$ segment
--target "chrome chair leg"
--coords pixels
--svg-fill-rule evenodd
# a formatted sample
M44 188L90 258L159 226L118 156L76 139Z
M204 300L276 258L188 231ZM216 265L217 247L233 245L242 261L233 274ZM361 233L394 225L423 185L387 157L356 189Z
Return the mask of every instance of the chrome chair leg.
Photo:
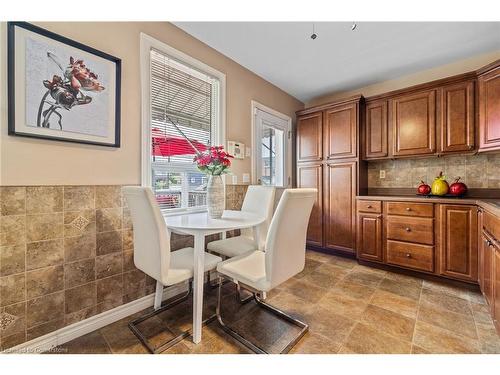
M237 296L238 300L242 305L247 303L251 301L254 297L252 292L248 297L243 297L242 289L239 283L237 285L236 283L237 292Z
M151 344L146 336L139 329L138 325L146 320L163 312L187 300L192 292L192 283L190 280L189 284L188 291L182 296L160 308L142 316L134 320L128 324L129 328L150 353L155 354L163 352L192 334L192 329L182 332L175 337L155 347ZM215 314L214 314L202 322L203 326L217 319ZM166 329L173 333L170 329Z
M258 295L258 291L248 288L252 292L252 296L258 305L290 323L301 328L300 332L280 351L280 354L288 353L291 349L305 334L309 328L307 324L272 306L262 300ZM217 319L224 331L241 343L253 351L258 354L268 354L268 352L263 349L242 336L224 323L221 314L221 301L222 281L222 277L219 277L219 283L216 312Z

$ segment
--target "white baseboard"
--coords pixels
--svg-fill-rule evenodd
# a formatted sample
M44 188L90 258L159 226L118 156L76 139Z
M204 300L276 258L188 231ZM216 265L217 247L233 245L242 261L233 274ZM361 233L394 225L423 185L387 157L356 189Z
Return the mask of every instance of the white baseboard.
M154 293L128 303L109 310L76 323L70 325L40 337L5 350L1 353L26 353L33 354L40 353L84 335L136 313L153 305L154 301ZM163 299L168 299L186 291L188 286L183 284L173 287L165 288L163 294Z

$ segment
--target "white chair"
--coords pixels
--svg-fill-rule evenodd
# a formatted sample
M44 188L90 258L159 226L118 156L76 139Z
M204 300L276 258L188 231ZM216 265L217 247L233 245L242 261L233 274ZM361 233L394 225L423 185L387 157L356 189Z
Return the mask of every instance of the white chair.
M241 229L241 235L229 238L225 238L208 243L207 248L210 252L214 252L229 258L243 254L263 247L265 242L269 225L272 218L275 195L275 188L266 186L256 185L252 185L248 187L242 206L241 211L255 213L263 216L267 219L258 227L260 241L260 245L255 242L252 229Z
M134 245L134 263L137 268L156 280L156 289L154 307L154 311L129 323L129 327L150 352L157 353L165 350L189 335L189 331L184 332L163 344L153 347L138 328L138 324L153 316L158 314L186 300L191 292L191 284L190 280L193 276L194 270L194 249L190 247L171 252L170 243L170 238L165 221L156 201L155 197L150 188L132 186L134 187L123 187L122 192L129 206L133 225ZM163 307L161 305L164 286L171 286L189 281L188 293ZM204 267L205 271L213 270L222 259L212 254L206 253Z
M283 194L271 222L265 246L265 251L257 250L229 259L218 264L217 269L219 276L218 298L216 312L218 320L223 329L236 339L257 353L267 353L264 349L246 339L224 323L221 314L221 289L223 278L229 279L253 293L253 297L258 305L291 323L301 328L300 333L284 347L281 353L287 353L308 330L308 325L275 308L261 300L257 294L269 291L302 271L305 265L305 255L306 235L309 218L316 197L317 189L303 189L287 189Z

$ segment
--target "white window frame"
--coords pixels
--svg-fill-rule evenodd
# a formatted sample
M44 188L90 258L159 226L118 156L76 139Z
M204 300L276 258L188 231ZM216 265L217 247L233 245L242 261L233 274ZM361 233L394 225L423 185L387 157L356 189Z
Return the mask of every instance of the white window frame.
M251 104L251 128L252 134L251 138L252 154L251 162L252 176L252 184L259 184L259 173L258 168L260 164L257 160L259 148L256 146L261 142L260 137L260 132L257 128L257 123L255 120L257 109L285 120L287 124L285 131L284 154L285 165L283 178L284 184L275 186L283 188L291 187L291 176L292 154L292 118L278 111L264 105L252 99Z
M150 73L150 52L152 48L157 50L180 63L191 67L219 80L220 88L220 95L218 102L218 110L215 115L218 120L218 126L215 127L212 138L215 145L225 145L226 121L226 75L210 66L166 44L144 33L140 33L140 40L141 101L141 186L151 187L152 176L151 169L151 120L150 85L151 80ZM185 212L202 211L206 211L206 207L193 207L195 208L163 209L163 214L177 214ZM168 169L174 172L178 169L174 167ZM194 166L193 171L197 170Z

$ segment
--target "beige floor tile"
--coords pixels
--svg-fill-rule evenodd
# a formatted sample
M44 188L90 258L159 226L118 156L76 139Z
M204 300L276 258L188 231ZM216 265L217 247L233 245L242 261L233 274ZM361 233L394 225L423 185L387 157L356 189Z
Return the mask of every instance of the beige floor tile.
M332 257L332 255L316 251L311 250L307 250L309 251L306 251L306 259L310 260L309 259L324 263L330 261Z
M411 352L411 343L401 340L399 340L360 322L354 328L345 342L342 348L343 352L363 354L403 354Z
M438 354L449 353L480 353L480 346L479 341L466 338L467 337L456 335L451 332L423 322L417 321L415 329L415 333L413 343L432 353Z
M317 303L327 292L327 290L316 285L312 283L304 281L301 279L295 282L285 289L286 291L296 296L309 303Z
M379 284L378 289L379 289L399 295L403 297L409 298L411 299L418 300L420 296L421 287L414 283L410 283L394 280L386 278Z
M352 298L361 299L365 301L369 300L375 291L375 288L370 287L354 282L349 282L344 280L340 280L332 289L331 287L331 292L336 293L340 293L348 296Z
M312 333L307 333L292 349L289 353L293 354L332 354L337 353L340 348L341 344L337 342L328 339L320 335Z
M445 310L439 309L435 307L427 305L421 305L418 312L417 320L422 321L427 323L473 339L477 339L477 335L474 321L472 316L460 314Z
M368 305L361 317L361 321L365 324L368 325L377 330L385 333L404 341L411 342L414 330L415 320L394 312L372 305Z
M309 325L311 333L319 334L334 342L343 342L346 338L356 323L354 320L348 318L334 313L330 310L326 308L322 308L318 307L306 317L306 321Z
M440 291L424 288L423 287L421 296L420 303L425 306L429 306L438 308L450 311L461 314L471 315L472 313L469 301L446 293Z
M335 257L330 258L329 263L348 269L351 269L358 265L357 261L354 259L335 256Z
M380 275L376 273L363 271L357 271L354 269L350 273L345 276L343 280L350 283L352 282L368 286L369 287L376 288L380 283L384 277L384 275Z
M418 301L414 299L403 297L393 293L378 289L373 295L370 303L374 305L403 315L409 318L416 318L418 305Z
M457 287L448 283L435 281L423 280L423 286L424 288L442 292L451 295L464 299L469 299L469 291L464 288Z
M368 305L367 299L366 301L350 297L346 294L333 292L330 292L322 298L318 303L318 307L322 307L326 308L335 313L349 318L355 320L359 319Z
M412 345L411 354L430 354L430 352L416 345Z
M497 332L493 324L492 323L488 324L484 324L476 323L476 327L480 343L481 343L481 349L482 353L491 353L500 354L500 336Z

